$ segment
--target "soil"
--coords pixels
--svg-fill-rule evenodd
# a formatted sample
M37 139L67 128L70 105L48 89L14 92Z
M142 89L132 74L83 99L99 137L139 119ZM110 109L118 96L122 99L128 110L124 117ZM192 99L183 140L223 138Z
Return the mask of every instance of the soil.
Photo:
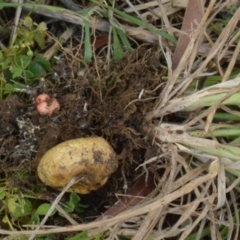
M101 215L105 208L116 202L116 193L124 193L124 186L130 188L135 179L142 172L141 167L138 171L134 170L149 156L145 156L154 148L147 132L148 124L145 120L146 114L153 108L156 98L159 94L161 89L156 87L161 83L161 78L164 74L160 63L161 59L158 48L143 45L136 50L134 54L127 54L121 61L112 61L108 69L104 58L99 55L92 65L85 66L80 55L74 57L70 54L63 54L62 58L55 66L52 75L40 80L38 86L32 87L15 96L10 96L0 103L0 141L1 177L7 178L12 187L19 187L22 192L30 193L41 199L54 199L58 192L43 185L37 177L36 168L40 159L47 150L59 143L71 139L89 136L102 136L111 144L118 156L119 167L105 186L99 190L88 195L81 196L81 203L91 206L84 213L85 217ZM46 93L58 100L60 104L60 110L55 112L52 116L40 116L36 110L35 97L42 93ZM15 172L26 172L30 174L27 179L21 178Z

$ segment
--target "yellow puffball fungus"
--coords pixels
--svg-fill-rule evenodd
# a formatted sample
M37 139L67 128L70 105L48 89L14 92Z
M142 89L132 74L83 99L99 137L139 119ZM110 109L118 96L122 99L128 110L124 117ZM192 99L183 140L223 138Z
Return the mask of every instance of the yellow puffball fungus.
M47 151L41 159L38 166L37 171L40 180L46 185L60 190L66 186L70 182L73 177L80 177L80 181L67 190L70 192L74 192L82 194L86 194L101 187L105 184L109 177L118 167L116 156L112 148L107 141L100 137L88 137L86 138L80 138L66 141L61 143Z

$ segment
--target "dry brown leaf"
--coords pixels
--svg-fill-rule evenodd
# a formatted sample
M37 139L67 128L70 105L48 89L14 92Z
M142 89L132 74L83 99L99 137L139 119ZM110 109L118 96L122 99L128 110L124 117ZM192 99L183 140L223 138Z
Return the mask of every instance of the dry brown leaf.
M103 34L105 35L96 36L96 38L92 39L92 42L95 49L96 50L105 46L108 45L109 39L109 38L108 34Z
M115 216L121 212L127 209L136 205L144 198L141 197L144 197L151 193L155 187L153 174L150 174L147 181L147 185L145 181L145 176L140 177L138 180L129 191L126 196L122 197L119 201L106 211L103 215L96 219L96 221L104 218L104 216L111 217Z
M172 64L172 70L175 70L179 63L181 59L183 54L188 46L190 42L191 33L198 27L198 22L199 24L201 20L204 12L204 1L202 0L189 0L183 21L182 28L182 33L180 33L179 37L175 51L173 55Z

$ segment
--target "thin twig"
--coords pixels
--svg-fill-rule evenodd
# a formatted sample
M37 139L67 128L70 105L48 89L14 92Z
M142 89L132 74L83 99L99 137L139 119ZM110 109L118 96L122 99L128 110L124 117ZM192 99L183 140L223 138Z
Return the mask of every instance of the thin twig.
M74 177L63 189L62 191L57 197L52 204L48 211L44 217L41 222L35 230L36 233L34 233L30 236L28 240L32 240L34 239L36 235L38 230L44 225L52 213L55 209L61 199L66 192L70 187L82 179L78 177Z
M12 45L14 42L16 37L16 33L19 22L20 17L22 10L22 6L18 6L16 10L14 21L13 28L12 26L12 31L10 36L10 40L9 44ZM19 2L20 4L23 3L23 0L18 0L18 4Z

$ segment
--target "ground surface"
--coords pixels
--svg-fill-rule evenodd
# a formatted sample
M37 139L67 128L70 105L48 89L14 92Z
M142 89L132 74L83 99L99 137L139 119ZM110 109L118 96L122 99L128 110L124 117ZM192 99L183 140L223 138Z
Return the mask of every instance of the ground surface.
M59 210L47 219L45 233L60 231L54 226L63 226L65 233L47 236L44 240L65 239L85 229L81 223L91 223L87 234L106 234L97 239L138 239L143 236L160 239L197 239L211 239L217 236L223 239L238 239L239 211L238 207L239 191L237 178L229 173L225 175L223 163L214 160L219 156L229 156L228 146L238 146L240 139L228 135L229 129L233 130L234 124L238 128L239 119L234 121L213 119L213 124L209 128L210 135L205 135L211 114L207 116L207 111L238 116L238 104L219 108L219 99L209 108L204 105L188 112L184 96L188 95L193 99L204 100L204 87L226 81L225 87L216 84L216 94L223 92L230 95L237 90L227 80L238 74L239 57L235 53L239 51L238 38L239 27L236 20L240 15L237 0L231 8L232 0L220 1L209 1L203 6L201 1L192 0L190 4L181 7L169 16L165 8L184 2L183 0L161 5L159 0L156 6L163 15L155 21L154 6L139 11L140 15L148 12L153 18L148 19L155 27L151 30L150 26L132 22L113 12L127 36L134 53L126 53L128 47L124 41L120 42L125 54L123 59L119 61L112 60L120 48L108 23L113 23L111 11L102 11L109 16L102 15L100 21L106 28L95 29L95 20L87 39L87 23L83 29L75 25L75 14L71 15L64 11L59 12L55 10L47 17L34 11L31 15L34 22L47 24L46 40L43 47L37 46L25 36L20 28L18 44L26 47L29 43L34 53L42 53L54 67L52 72L47 74L44 79L36 79L23 83L33 85L23 91L14 91L11 97L1 96L5 100L0 103L0 156L1 162L0 175L1 179L0 196L0 228L9 230L9 235L18 230L33 229L29 224L38 225L47 213L36 213L37 209L45 203L50 206L59 195L59 191L43 185L37 177L36 170L40 159L47 150L61 142L71 139L90 136L101 136L109 142L117 154L119 167L104 187L88 195L82 195L80 203L88 206L82 214L75 210L69 213L74 222L59 214ZM42 93L46 93L60 102L60 109L51 116L40 116L36 109L35 98ZM0 33L3 46L8 46L16 9L10 8L5 11L2 22L6 22L6 32ZM159 41L155 34L156 29L165 30L178 39L176 45L169 41ZM85 64L83 50L88 44L94 49L90 64ZM219 141L218 152L223 151L226 155L209 152L209 140L215 145ZM125 1L117 1L115 7L120 10L129 6ZM59 206L64 206L72 195L68 193L64 195ZM36 27L29 20L25 22L28 30L34 32ZM117 214L121 204L131 209ZM206 148L206 152L198 154L199 149L195 142ZM89 7L89 1L73 1L83 4L82 9ZM215 135L214 130L225 130L222 136ZM123 196L125 186L133 190ZM107 214L106 209L114 210L116 214ZM147 159L146 169L139 167ZM146 172L150 172L147 178L151 184L146 185ZM210 159L214 159L213 170L209 160L209 153ZM47 1L56 4L68 1ZM132 1L133 5L139 6L139 1ZM73 227L78 227L75 233L71 232ZM154 137L148 133L154 129ZM195 130L203 130L197 136ZM139 18L133 11L130 15ZM60 58L58 62L55 58L56 53ZM115 216L110 220L105 216ZM7 66L13 66L10 60ZM146 121L147 114L151 122ZM108 219L112 223L106 226Z
M118 156L119 167L105 186L98 191L82 197L82 201L92 207L85 211L85 216L98 216L104 211L105 207L111 205L116 199L115 193L123 193L123 187L126 183L130 188L134 179L142 170L135 171L136 167L144 161L152 147L148 137L145 119L146 114L154 105L155 97L159 95L160 88L153 91L161 82L159 75L162 70L158 53L158 49L141 46L134 54L127 54L123 60L116 62L112 61L108 71L105 61L99 57L92 66L86 68L81 62L74 60L70 61L67 56L63 56L61 61L54 66L54 72L52 76L48 76L37 86L20 95L8 97L0 103L0 158L4 159L1 166L1 174L3 178L7 177L12 187L19 187L22 192L29 193L43 199L50 199L55 197L58 192L46 187L37 179L36 168L41 157L47 150L59 143L71 139L89 136L102 136L111 144ZM39 93L46 93L57 98L60 104L60 110L54 113L52 117L40 116L36 110L34 99ZM25 181L16 175L16 171L21 172L29 171L30 175Z

